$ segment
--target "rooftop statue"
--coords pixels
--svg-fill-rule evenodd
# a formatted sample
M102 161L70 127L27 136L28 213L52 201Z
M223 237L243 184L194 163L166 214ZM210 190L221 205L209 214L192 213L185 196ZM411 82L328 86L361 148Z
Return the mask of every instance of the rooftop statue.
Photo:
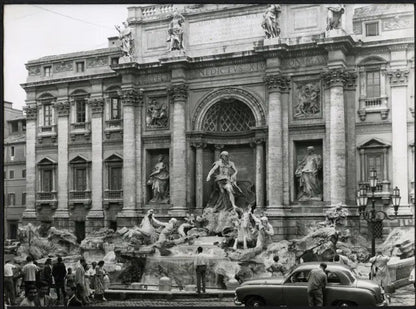
M171 21L169 25L168 32L168 37L167 42L169 42L169 51L179 50L183 50L184 49L183 38L183 24L185 20L183 16L176 10L175 10Z
M115 25L116 30L119 32L119 37L121 44L121 49L123 53L123 57L132 57L133 53L133 39L131 30L128 25L128 24L125 20L123 23L124 29L121 29L119 26Z
M263 20L261 25L265 32L266 37L267 39L279 37L280 33L280 30L278 20L281 10L280 5L275 5L275 4L269 6L266 11L263 15Z
M345 10L343 5L340 5L336 7L328 7L327 27L327 31L335 29L340 29L342 16L344 14Z

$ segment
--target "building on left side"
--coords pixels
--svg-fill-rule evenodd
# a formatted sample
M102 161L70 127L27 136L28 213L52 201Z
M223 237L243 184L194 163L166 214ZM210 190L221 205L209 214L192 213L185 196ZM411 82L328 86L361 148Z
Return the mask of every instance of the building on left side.
M18 226L26 206L26 121L22 110L13 108L13 102L4 101L4 196L4 237L7 239L16 239Z

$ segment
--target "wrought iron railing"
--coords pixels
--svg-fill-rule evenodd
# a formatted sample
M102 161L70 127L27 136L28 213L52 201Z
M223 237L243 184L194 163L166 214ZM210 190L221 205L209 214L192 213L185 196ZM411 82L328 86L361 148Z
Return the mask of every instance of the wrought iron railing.
M82 122L78 123L72 123L71 125L71 129L74 130L90 130L90 123L88 122Z
M91 192L89 191L71 191L70 194L70 199L90 199L91 197Z
M106 123L107 128L121 128L123 124L123 123L122 119L114 119L110 120L107 120Z
M123 190L105 190L104 193L104 197L108 199L121 199L123 196Z
M382 105L382 99L380 98L369 98L365 99L365 107L368 108L381 107Z
M38 192L37 195L37 200L55 200L56 198L56 192Z

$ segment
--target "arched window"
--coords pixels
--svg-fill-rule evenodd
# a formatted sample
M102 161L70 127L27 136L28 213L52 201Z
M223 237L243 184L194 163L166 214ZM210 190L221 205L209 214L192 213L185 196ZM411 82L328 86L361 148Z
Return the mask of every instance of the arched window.
M251 127L255 127L255 119L253 114L249 107L246 104L234 99L228 99L219 101L209 108L204 118L202 129L205 131L210 132L242 132L249 131Z

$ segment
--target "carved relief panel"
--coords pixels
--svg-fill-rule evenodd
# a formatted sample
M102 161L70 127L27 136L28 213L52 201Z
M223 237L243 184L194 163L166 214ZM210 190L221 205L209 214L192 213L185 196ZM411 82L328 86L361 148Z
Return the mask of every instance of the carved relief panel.
M166 97L150 97L146 104L146 114L145 116L146 130L165 129L169 129L169 105Z
M294 83L293 99L292 108L292 115L294 120L298 120L316 118L321 118L322 116L321 84L319 80L313 81L299 81Z

